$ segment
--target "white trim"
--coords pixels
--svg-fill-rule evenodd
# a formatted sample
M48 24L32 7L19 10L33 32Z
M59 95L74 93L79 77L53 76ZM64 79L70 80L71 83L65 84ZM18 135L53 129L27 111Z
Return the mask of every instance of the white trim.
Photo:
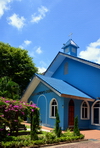
M34 104L32 100L28 103L31 105Z
M90 118L90 106L88 102L86 101L83 101L81 104L81 120L89 120ZM86 102L87 106L87 118L82 118L82 106L84 102Z
M98 100L93 103L92 107L91 107L91 123L92 125L100 126L100 107L97 107L97 108L99 108L99 124L96 124L93 122L93 119L94 119L94 106L97 102L100 102L100 100ZM96 107L95 108L96 108Z
M57 117L51 116L52 111L51 113L52 109L51 102L52 104L53 100L56 100L57 106L57 110L58 108L58 102L56 98L52 98L50 102L49 109L49 118L51 118L55 119Z
M79 58L81 59L78 58L80 57L76 58L78 57L74 57L67 55L63 54L65 53L59 53L62 55L71 59L81 62L86 64L97 68L100 69L100 65L98 64L97 66L97 63L92 63L91 61L87 61L84 59Z
M37 105L38 107L38 102L40 98L40 97L44 97L46 101L46 111L45 115L46 113L45 124L47 124L47 100L46 96L42 94L42 95L39 96L37 100Z
M24 94L21 99L21 101L26 102L27 102L32 93L36 88L39 84L41 82L46 86L49 88L55 93L59 96L61 97L61 93L60 93L53 88L42 80L36 76L35 76L30 83Z
M34 77L30 83L24 94L21 99L21 101L26 102L27 102L32 93L38 85L40 82L40 80L36 77Z
M54 59L50 65L45 73L45 76L53 77L52 76L59 66L64 60L66 57L70 59L72 59L79 62L92 66L96 68L100 69L100 65L96 63L92 63L91 61L88 61L84 59L82 59L78 57L71 56L65 53L61 52L59 52ZM63 56L63 58L60 58L60 56Z

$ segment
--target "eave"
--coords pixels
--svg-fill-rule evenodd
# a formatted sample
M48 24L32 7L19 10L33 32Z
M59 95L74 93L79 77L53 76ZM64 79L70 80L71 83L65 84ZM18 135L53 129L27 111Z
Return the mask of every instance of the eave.
M95 100L96 99L91 99L83 97L76 96L64 94L61 94L61 98L62 97L73 99L76 99L81 100L94 102Z

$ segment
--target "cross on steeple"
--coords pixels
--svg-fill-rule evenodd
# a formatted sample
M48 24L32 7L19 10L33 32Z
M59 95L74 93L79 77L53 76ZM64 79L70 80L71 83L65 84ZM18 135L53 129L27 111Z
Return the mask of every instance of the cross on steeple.
M71 39L72 39L72 37L73 33L71 33L67 36Z

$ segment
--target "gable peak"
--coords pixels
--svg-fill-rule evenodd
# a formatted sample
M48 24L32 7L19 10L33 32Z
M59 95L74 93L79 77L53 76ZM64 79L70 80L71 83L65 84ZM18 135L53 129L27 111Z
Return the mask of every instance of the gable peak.
M64 44L62 45L65 45L61 48L64 49L66 47L71 45L77 47L75 48L79 48L79 46L71 39L70 39Z

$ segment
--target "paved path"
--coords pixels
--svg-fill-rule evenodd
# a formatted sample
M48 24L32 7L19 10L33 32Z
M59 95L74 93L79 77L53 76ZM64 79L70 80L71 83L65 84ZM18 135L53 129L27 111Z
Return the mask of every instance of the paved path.
M67 144L60 145L50 146L44 148L100 148L100 141L85 141L83 142L79 142Z
M84 131L80 131L84 136L85 134L85 139L95 139L100 140L100 130L82 130Z

